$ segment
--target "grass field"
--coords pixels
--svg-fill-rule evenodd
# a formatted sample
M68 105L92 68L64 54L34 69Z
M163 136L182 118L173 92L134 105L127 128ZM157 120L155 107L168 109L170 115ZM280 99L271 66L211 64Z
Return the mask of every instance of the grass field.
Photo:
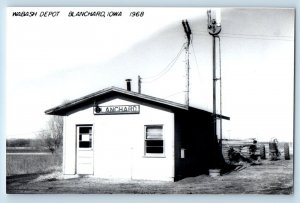
M52 153L45 154L41 154L29 153L27 150L27 153L16 154L12 153L11 154L7 154L6 159L6 174L7 176L24 174L43 173L50 172L54 170L60 170L62 163L62 155L58 153L50 154Z
M277 161L263 160L261 165L246 165L240 168L222 176L214 178L204 175L186 178L177 182L150 181L134 180L110 180L90 177L86 177L67 179L63 179L62 174L56 172L42 175L38 174L20 175L7 177L7 193L13 194L20 193L75 193L118 194L122 193L139 194L293 194L293 159L289 160L281 159Z
M84 177L68 179L64 179L61 169L62 163L62 153L34 154L29 150L24 153L16 154L12 153L8 153L6 162L7 174L6 184L7 188L7 193L13 194L18 193L87 193L110 194L114 193L153 194L159 193L160 194L293 194L293 154L290 160L284 160L283 154L279 160L275 161L270 161L270 159L262 160L262 165L250 165L246 163L240 167L233 171L220 177L212 178L206 175L186 178L177 182L150 181L134 180L111 180L89 177ZM17 150L11 152L21 152ZM282 147L278 148L282 151Z

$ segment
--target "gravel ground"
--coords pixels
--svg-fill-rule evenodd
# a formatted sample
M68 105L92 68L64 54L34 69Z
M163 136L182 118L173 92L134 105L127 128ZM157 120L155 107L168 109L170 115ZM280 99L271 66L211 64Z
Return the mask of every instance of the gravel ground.
M92 193L101 194L119 194L123 193L138 194L293 194L293 160L281 160L275 161L263 160L262 165L256 165L254 166L246 165L238 170L226 174L219 177L213 178L206 175L202 175L195 177L186 178L177 182L148 181L130 180L120 180L116 181L97 178L86 177L66 179L59 173L43 174L36 174L12 176L7 177L7 193L11 194L22 193L84 193L88 194Z

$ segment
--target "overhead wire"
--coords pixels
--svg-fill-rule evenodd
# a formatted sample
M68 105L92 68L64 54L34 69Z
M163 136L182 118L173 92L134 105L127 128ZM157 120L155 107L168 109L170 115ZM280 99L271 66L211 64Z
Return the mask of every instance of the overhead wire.
M180 92L176 92L165 97L162 97L165 99L179 94L185 93L187 91L178 91Z
M148 77L144 77L141 79L146 80L154 78L160 77L168 72L174 64L182 52L184 47L186 43L184 43L174 59L172 59L172 60L161 72L156 75Z
M221 36L222 35L238 35L243 36L256 37L271 38L292 38L292 36L284 35L277 35L279 36L271 35L260 35L250 34L246 34L238 33L240 34L230 33L222 32Z
M197 59L195 52L195 51L193 43L193 36L192 34L191 42L193 54L195 60L197 72L198 72L199 78L201 77L200 70Z
M285 36L281 35L277 36L273 35L259 35L241 34L227 33L223 33L218 36L222 37L233 38L250 39L267 40L271 40L288 41L292 41L294 40L293 36ZM199 31L194 33L197 35L207 36L206 32Z
M251 37L251 35L248 36L250 37L245 37L248 35L240 35L242 36L235 35L231 35L224 34L220 35L221 37L234 38L249 39L264 40L282 41L293 41L293 39L289 39L277 38L276 37L272 38L264 37L265 36L259 37Z
M183 44L180 49L176 56L175 57L161 72L156 75L148 77L144 77L140 79L145 83L149 83L153 82L157 80L170 71L173 66L174 66L175 62L176 62L183 51L186 44L187 43L183 43Z

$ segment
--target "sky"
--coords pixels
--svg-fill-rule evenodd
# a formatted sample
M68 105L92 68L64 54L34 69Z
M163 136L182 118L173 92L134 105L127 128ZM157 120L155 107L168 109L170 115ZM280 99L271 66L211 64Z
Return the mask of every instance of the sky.
M137 91L137 78L139 74L142 78L142 93L181 103L185 103L186 77L185 35L181 22L184 18L188 20L192 31L192 43L189 50L190 66L190 105L212 112L212 38L207 31L207 8L58 8L20 8L15 7L7 9L6 46L6 94L7 138L32 138L45 126L49 116L45 115L44 111L60 104L64 101L74 99L110 86L125 88L125 78L133 79L133 91ZM218 72L221 63L222 79L222 114L230 117L230 121L223 121L223 134L225 138L238 139L257 138L258 141L268 141L274 136L280 141L293 141L294 46L294 9L220 9L221 13L220 53L217 58ZM106 15L110 11L122 12L122 16L107 17L68 17L69 11L105 11ZM38 11L37 17L12 17L13 11ZM45 11L60 11L57 17L39 17ZM144 11L143 17L129 17L132 11ZM217 40L217 49L219 52L219 41Z

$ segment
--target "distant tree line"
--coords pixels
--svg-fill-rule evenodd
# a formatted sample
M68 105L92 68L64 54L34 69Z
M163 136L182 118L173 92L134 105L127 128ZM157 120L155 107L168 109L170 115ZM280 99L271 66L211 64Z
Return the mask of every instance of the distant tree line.
M6 147L34 147L36 146L36 142L39 142L40 144L40 140L32 139L10 139L6 140Z

